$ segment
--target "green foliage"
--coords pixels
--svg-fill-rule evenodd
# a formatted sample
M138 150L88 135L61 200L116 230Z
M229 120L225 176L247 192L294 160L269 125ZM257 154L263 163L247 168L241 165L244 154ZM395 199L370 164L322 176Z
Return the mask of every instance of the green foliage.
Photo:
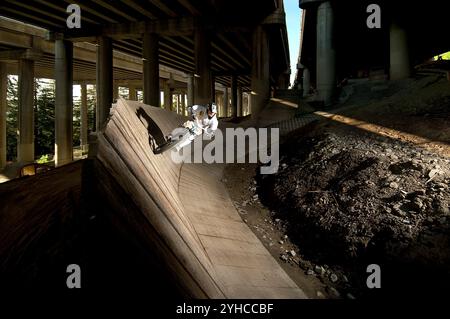
M447 52L436 56L432 59L437 60L438 60L439 57L443 59L444 60L450 60L450 52Z
M12 76L8 76L7 95L7 110L6 114L7 130L7 160L12 161L16 160L17 156L18 126L18 88L17 77Z
M39 164L45 164L49 162L51 162L51 160L48 154L44 154L46 155L42 155L36 162Z
M80 144L80 136L81 116L81 99L78 99L73 101L73 146L79 146Z
M96 117L95 113L96 99L96 89L95 85L88 85L87 88L87 96L88 116L88 133L95 131L95 125Z
M54 154L55 134L55 94L54 81L52 80L36 79L36 93L37 91L35 102L35 155L38 156L46 154Z
M54 80L44 79L35 79L35 86L34 124L35 146L35 152L36 156L41 156L38 162L48 162L53 156L55 148L55 89ZM7 101L8 106L6 115L7 127L7 160L14 162L17 158L18 128L18 80L17 76L8 76ZM88 133L95 131L95 115L96 95L95 86L88 85L87 90L88 96L87 100L88 114ZM75 99L73 106L73 146L80 146L80 133L81 99Z

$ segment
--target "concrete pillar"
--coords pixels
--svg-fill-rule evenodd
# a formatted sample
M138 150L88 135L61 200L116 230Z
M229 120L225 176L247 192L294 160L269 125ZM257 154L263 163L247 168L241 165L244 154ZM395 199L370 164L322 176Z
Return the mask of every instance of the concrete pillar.
M7 132L6 127L6 122L7 100L7 77L6 64L0 62L0 171L4 168L6 164L7 146L7 141L6 136Z
M243 106L244 104L244 109L243 116L245 116L249 114L249 98L250 98L248 93L245 93L244 96L243 101L244 99Z
M143 78L144 100L144 104L151 105L157 107L160 105L159 71L159 58L158 54L159 46L159 38L157 34L151 33L145 33L143 37Z
M253 50L252 67L251 88L252 92L251 99L251 110L252 116L257 116L262 109L266 106L270 97L270 75L269 62L270 58L269 49L269 42L267 34L263 26L259 25L255 29L253 33Z
M19 93L19 98L18 102L19 106L19 115L18 128L19 134L18 138L17 157L19 162L34 162L34 61L22 59L19 62L19 83L18 87Z
M318 8L317 19L317 79L317 88L319 96L319 100L323 101L326 106L332 103L333 94L336 86L336 59L336 55L333 40L333 34L334 18L333 9L329 0L320 4Z
M189 76L188 74L188 99L187 104L188 102L188 106L190 106L194 105L194 75L190 74Z
M137 94L136 87L134 86L129 86L129 100L133 100L136 101L137 99Z
M242 89L239 85L237 91L237 117L241 117L243 116L243 112L242 93Z
M231 117L233 117L233 118L237 116L237 106L238 86L238 79L236 75L233 75L231 79Z
M170 85L168 80L166 80L164 84L164 108L167 110L172 110L172 94L170 89Z
M305 97L309 95L310 90L311 86L310 79L310 72L308 68L304 68L306 69L303 69L303 97Z
M198 27L195 33L195 67L196 73L194 89L194 100L195 104L205 104L211 102L212 98L212 94L211 85L212 78L210 60L210 40L204 28Z
M112 39L107 37L102 36L98 38L97 58L96 81L97 100L96 117L96 127L97 131L101 130L109 115L110 110L113 98L113 72Z
M114 85L113 83L113 101L117 101L117 100L119 97L119 85L115 83L114 82L113 80Z
M215 104L216 100L216 96L215 83L215 76L212 75L211 78L211 90L212 94L210 103L211 102L214 102Z
M82 83L84 84L81 84L81 102L80 119L81 117L80 126L80 141L81 149L83 152L87 151L88 139L88 116L87 95L87 87L86 83Z
M224 94L223 112L223 116L226 117L230 116L229 115L229 102L228 93L228 89L229 88L225 87Z
M411 74L411 69L409 52L407 35L406 30L393 22L390 27L390 79L392 80L403 79L408 78Z
M181 113L184 117L186 110L186 103L185 99L185 95L184 91L181 95Z
M59 40L55 40L55 166L60 166L69 163L73 160L73 133L72 129L73 113L73 68L72 64L73 60L73 44L71 41Z

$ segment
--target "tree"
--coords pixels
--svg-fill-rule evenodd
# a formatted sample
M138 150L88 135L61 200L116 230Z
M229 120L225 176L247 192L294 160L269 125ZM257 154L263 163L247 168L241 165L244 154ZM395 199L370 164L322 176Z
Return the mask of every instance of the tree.
M8 76L7 95L7 110L6 114L7 130L7 161L15 161L17 157L18 127L18 83L17 76Z
M40 156L48 154L54 154L55 134L55 88L53 80L41 79L35 79L36 86L35 113L35 155Z
M88 85L87 88L87 98L88 118L88 133L93 132L96 130L96 86L94 85Z
M73 146L80 146L80 136L81 116L81 99L74 99L73 104L73 122L72 126L73 130Z

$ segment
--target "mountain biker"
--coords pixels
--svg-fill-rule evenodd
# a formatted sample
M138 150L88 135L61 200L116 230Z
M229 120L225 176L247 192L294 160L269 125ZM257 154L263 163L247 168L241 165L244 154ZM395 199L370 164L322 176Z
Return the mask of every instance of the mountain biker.
M217 105L213 102L206 105L193 105L192 107L188 107L188 113L191 119L185 122L182 126L189 129L193 130L194 134L190 136L188 140L176 146L175 148L177 152L185 146L189 144L198 136L205 132L205 136L210 139L214 136L214 132L218 129L217 109ZM173 136L171 134L168 136L168 140L171 141Z
M206 105L207 106L197 105L188 108L188 114L191 115L193 120L197 123L199 127L203 129L207 138L213 138L214 134L218 127L217 110L217 105L213 102Z

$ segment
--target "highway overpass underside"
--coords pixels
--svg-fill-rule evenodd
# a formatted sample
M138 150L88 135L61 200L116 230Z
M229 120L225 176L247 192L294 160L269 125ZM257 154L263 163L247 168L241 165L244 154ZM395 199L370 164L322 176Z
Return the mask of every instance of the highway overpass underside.
M304 9L301 48L297 83L308 86L303 88L309 91L310 82L318 92L318 99L326 104L331 104L333 98L334 90L339 83L346 78L358 78L369 77L375 79L400 79L409 77L412 73L413 67L427 60L436 55L450 50L450 41L441 34L446 28L445 10L435 10L439 6L438 1L432 1L424 5L412 5L406 1L375 1L355 0L345 1L299 0L300 7ZM372 12L367 13L369 4L376 4L380 6L381 20L381 28L368 28L367 21Z
M0 42L0 58L4 61L17 61L7 66L2 66L2 84L9 73L16 71L19 76L19 131L18 160L24 162L34 161L33 110L33 80L36 74L55 78L56 108L55 158L57 167L73 160L72 137L72 86L75 81L95 80L97 95L96 128L103 127L119 84L129 86L133 96L140 79L145 104L160 106L160 92L168 88L160 88L161 66L165 66L184 74L187 94L187 104L206 103L216 99L214 92L217 82L225 88L222 100L231 100L231 112L226 111L228 103L224 103L226 113L233 116L242 115L242 97L237 97L243 92L250 92L251 113L256 114L266 105L272 87L287 87L290 68L284 9L281 0L247 1L228 0L204 1L181 0L159 1L128 0L113 2L100 0L90 1L76 1L80 8L81 28L69 28L67 22L70 14L66 10L69 3L37 0L24 2L5 0L0 5L0 11L2 16L42 28L19 45L6 41ZM25 25L16 34L20 40L31 27ZM116 66L119 57L123 59L122 64L133 64L132 68ZM5 104L6 95L2 85L1 104ZM3 120L0 134L3 140L5 125ZM80 50L89 55L87 59L80 57ZM167 80L173 84L175 80L170 76ZM95 51L85 48L94 45ZM4 146L0 154L4 157ZM6 107L2 107L1 112L5 112ZM140 70L135 69L136 65L140 66Z

